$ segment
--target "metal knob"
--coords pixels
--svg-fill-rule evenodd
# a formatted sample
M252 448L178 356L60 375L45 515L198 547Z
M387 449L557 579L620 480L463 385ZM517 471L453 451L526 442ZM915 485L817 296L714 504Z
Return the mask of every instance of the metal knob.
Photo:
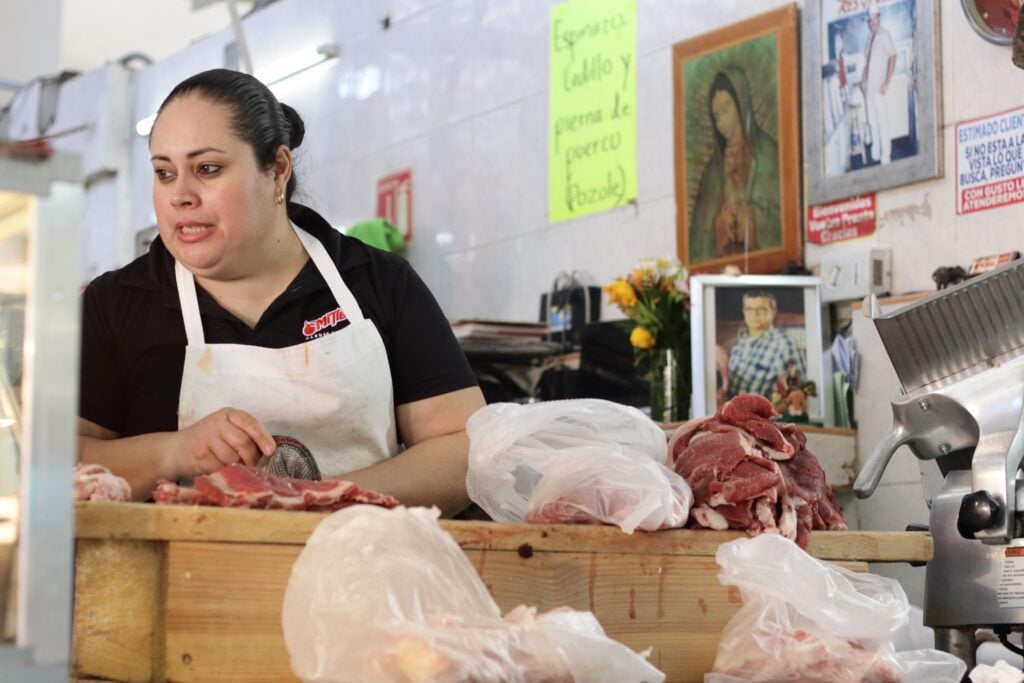
M963 538L974 539L976 532L995 527L1001 522L1003 511L1002 507L998 501L994 499L988 491L982 490L965 495L962 500L957 521L957 529Z

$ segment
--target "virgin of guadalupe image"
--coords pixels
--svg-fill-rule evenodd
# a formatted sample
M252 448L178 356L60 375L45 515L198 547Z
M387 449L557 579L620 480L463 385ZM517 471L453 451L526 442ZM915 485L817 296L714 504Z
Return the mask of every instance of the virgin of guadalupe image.
M708 101L708 119L713 128L715 143L710 156L702 170L689 231L691 262L697 262L778 247L781 243L778 149L776 139L760 128L755 118L749 82L743 72L736 66L727 66L717 72L710 86Z

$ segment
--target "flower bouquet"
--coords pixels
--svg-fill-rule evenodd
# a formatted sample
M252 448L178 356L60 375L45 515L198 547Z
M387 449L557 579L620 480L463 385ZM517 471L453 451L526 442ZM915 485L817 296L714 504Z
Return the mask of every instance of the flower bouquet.
M610 298L633 323L630 338L637 366L647 365L650 369L645 376L651 383L651 418L660 422L675 422L687 419L690 405L690 300L688 283L689 273L677 259L643 259L633 271L604 287Z

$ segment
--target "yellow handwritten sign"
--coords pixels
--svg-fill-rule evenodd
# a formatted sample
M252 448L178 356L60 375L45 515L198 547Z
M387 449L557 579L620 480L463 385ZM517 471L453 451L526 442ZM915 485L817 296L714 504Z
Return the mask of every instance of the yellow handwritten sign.
M636 0L571 0L553 8L550 69L549 196L549 221L554 222L622 205L634 199L636 194Z

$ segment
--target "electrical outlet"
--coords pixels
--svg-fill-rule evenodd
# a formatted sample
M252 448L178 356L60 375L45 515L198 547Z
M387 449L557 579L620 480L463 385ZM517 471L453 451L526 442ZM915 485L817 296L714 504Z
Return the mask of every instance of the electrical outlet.
M882 295L891 292L892 272L892 259L891 248L863 248L838 250L823 257L821 265L822 297L825 302L862 299L870 294Z

